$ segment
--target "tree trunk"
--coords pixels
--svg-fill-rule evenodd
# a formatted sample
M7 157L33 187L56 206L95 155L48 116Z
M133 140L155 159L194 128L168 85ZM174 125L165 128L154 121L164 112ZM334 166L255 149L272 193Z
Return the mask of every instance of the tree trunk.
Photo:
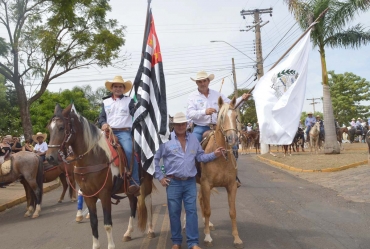
M20 112L20 114L22 125L23 131L25 139L30 139L32 136L33 132L30 114L30 106L28 100L27 102L27 98L24 87L20 84L15 84L15 85Z
M326 65L325 54L324 46L320 46L320 53L322 69L323 92L323 107L324 123L325 135L324 154L340 154L340 148L337 139L334 121L333 109L332 104L330 93L330 88L328 84L328 77Z

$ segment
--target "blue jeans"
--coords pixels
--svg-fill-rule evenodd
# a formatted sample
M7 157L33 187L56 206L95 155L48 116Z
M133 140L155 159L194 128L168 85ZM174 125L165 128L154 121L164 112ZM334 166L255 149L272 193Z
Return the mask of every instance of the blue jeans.
M127 159L129 165L131 161L132 149L132 141L131 132L129 131L113 131L114 135L116 135L118 139L120 144L123 148ZM132 177L134 181L135 181L137 185L140 185L138 170L138 164L135 158L135 156L133 161ZM131 179L130 181L130 185L131 185L135 184ZM130 167L130 165L127 166Z
M306 137L308 137L310 129L311 129L311 125L308 125L306 129Z
M202 136L204 132L210 130L210 127L208 126L195 126L193 130L193 133L197 138L200 143L202 140Z
M190 179L183 181L182 180L170 179L170 183L166 190L170 222L171 234L171 239L174 244L182 245L181 222L181 218L182 202L184 202L184 206L186 214L186 228L187 244L188 248L192 247L199 244L198 218L197 213L196 199L197 195L196 190L196 182L195 177L190 178Z

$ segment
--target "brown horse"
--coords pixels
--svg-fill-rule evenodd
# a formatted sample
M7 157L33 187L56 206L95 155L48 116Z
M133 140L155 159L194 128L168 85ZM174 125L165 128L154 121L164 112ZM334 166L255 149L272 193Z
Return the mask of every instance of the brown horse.
M209 221L211 213L210 196L212 188L217 187L225 187L228 193L229 213L232 224L232 234L234 237L234 246L237 248L243 248L243 241L239 238L236 221L236 210L235 203L237 188L236 180L237 166L236 159L233 154L232 147L237 144L238 140L236 121L237 115L235 109L235 98L228 104L223 102L222 98L218 99L219 110L216 130L212 132L210 139L205 149L205 153L210 153L220 146L226 148L224 156L220 157L213 161L206 163L202 163L202 171L200 181L200 192L199 197L202 213L204 217L205 228L204 229L205 237L204 241L207 247L212 245L212 239L210 233Z
M71 202L75 202L76 200L76 193L77 192L72 189L76 189L75 179L74 178L73 171L75 164L75 162L68 164L64 162L63 162L58 165L59 166L55 166L49 165L44 163L44 183L47 183L55 180L59 177L60 181L62 184L63 189L60 197L58 201L60 204L64 199L65 194L67 190L68 188L69 190L69 197L71 198ZM67 160L71 160L73 158L67 158ZM68 174L68 180L66 176L66 175Z
M337 139L340 145L340 148L343 149L345 149L342 147L343 133L346 133L348 136L348 132L349 132L347 127L340 127L342 128L338 128L337 135Z
M74 170L74 176L83 193L90 216L90 224L92 229L93 239L93 248L97 249L101 247L98 239L98 224L96 202L100 198L103 211L104 221L104 227L107 234L108 245L108 249L114 249L115 245L113 240L112 233L111 198L113 194L114 179L120 175L120 170L113 163L114 159L112 155L106 138L102 131L87 120L87 119L71 110L72 104L63 110L57 103L54 111L54 115L48 125L50 136L49 148L47 152L46 157L49 163L56 165L65 160L67 148L71 147L74 153L77 164ZM131 216L135 217L137 204L137 198L133 195L127 195L130 202ZM120 193L127 192L125 188L127 184L122 184L124 185L114 193Z
M256 150L256 153L257 155L260 149L259 136L260 136L259 131L255 131L253 130L251 131L240 131L240 135L239 137L242 142L242 155L245 147L246 149L247 147L247 152L248 154L248 149L252 147L252 145L254 146Z
M24 217L28 217L32 215L32 218L35 218L39 216L41 210L41 206L43 190L43 163L41 158L34 153L30 152L21 151L17 153L10 156L10 160L4 162L4 158L0 156L0 164L2 168L8 166L8 172L4 173L4 168L0 169L0 185L5 185L13 182L19 179L24 187L26 193L27 207L27 211L24 215Z

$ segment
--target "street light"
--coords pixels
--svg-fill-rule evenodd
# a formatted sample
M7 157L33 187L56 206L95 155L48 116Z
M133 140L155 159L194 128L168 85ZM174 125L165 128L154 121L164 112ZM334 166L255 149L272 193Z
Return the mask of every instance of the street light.
M240 50L229 43L225 41L219 40L215 40L213 41L209 41L213 43L216 42L222 42L227 44L235 49L241 53L246 56L254 62L256 62L256 61Z

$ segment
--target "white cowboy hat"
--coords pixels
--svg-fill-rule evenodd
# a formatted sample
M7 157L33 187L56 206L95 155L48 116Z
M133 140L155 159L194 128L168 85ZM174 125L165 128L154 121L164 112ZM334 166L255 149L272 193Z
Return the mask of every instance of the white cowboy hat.
M246 124L249 125L251 125L251 123Z
M206 79L208 78L211 82L214 78L214 74L210 74L208 75L205 71L201 71L197 73L195 78L194 79L190 77L190 79L194 81Z
M46 141L47 135L46 133L38 132L37 131L36 135L33 135L32 138L34 142L38 143L37 138L39 137L43 137L44 141L45 139Z
M130 81L124 81L122 77L123 76L115 76L113 80L111 81L106 81L105 83L105 87L106 87L108 91L112 92L112 85L115 84L122 84L124 86L124 90L123 93L126 93L130 91L132 87L132 82Z
M355 121L355 118L352 118L353 121Z
M316 118L321 118L320 115L317 115Z
M186 117L184 113L182 112L178 112L180 113L177 113L174 115L172 123L185 123L189 121L189 119L186 119Z
M308 112L307 115L312 115L313 113L312 112Z
M358 118L358 120L361 120L361 118Z

